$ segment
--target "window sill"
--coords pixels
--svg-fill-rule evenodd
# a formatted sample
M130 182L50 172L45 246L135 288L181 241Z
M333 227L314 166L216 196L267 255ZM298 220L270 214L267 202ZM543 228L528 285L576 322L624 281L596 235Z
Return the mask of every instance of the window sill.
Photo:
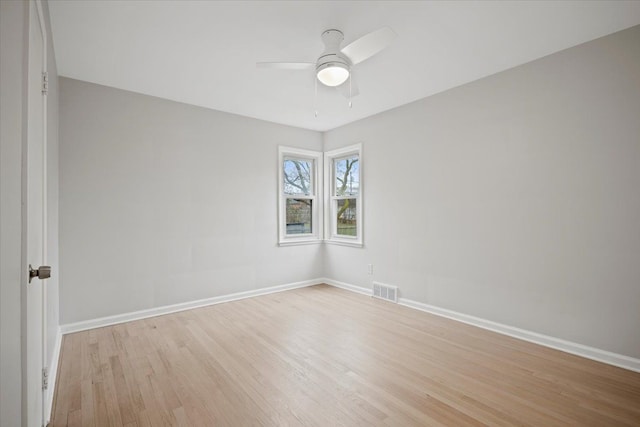
M280 241L278 242L278 246L283 247L289 246L308 245L319 244L323 243L323 241L319 239L301 239L297 240L288 240Z
M365 245L360 241L341 240L333 239L324 240L323 243L327 244L345 246L352 247L361 248Z
M361 248L364 246L362 242L355 241L339 240L332 239L330 240L308 239L304 240L289 240L277 242L279 247L297 246L304 245L325 244L343 246Z

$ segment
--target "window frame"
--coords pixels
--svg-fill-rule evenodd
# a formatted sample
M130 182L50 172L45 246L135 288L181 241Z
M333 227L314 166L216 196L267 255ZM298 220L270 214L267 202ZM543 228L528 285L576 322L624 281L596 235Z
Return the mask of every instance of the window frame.
M322 181L321 171L323 170L323 153L318 151L309 150L291 147L279 146L278 149L278 245L283 246L321 243L323 236L323 198L321 193L322 189L321 185ZM289 195L284 193L284 163L285 159L296 159L311 160L312 164L312 170L310 175L311 181L311 190L309 195ZM311 233L291 234L287 234L286 225L286 204L288 199L307 199L312 200L311 225Z
M324 188L325 198L324 231L326 243L357 247L363 247L363 176L362 143L324 152ZM335 161L353 156L357 154L358 158L359 187L357 196L352 195L340 196L336 195ZM337 201L345 199L356 199L356 236L341 235L337 234Z

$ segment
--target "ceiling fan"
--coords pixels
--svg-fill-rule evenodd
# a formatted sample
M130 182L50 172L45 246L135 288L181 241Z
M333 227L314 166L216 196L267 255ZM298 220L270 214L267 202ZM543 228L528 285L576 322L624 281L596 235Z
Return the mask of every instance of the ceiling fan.
M307 70L315 67L317 80L327 87L337 87L343 85L352 75L352 67L357 64L377 54L389 45L397 35L390 27L384 27L365 35L341 49L340 47L344 39L344 34L336 29L328 29L320 35L325 45L325 49L316 62L259 62L255 65L259 68L294 70ZM349 97L355 96L353 84L350 80L349 91L342 93Z

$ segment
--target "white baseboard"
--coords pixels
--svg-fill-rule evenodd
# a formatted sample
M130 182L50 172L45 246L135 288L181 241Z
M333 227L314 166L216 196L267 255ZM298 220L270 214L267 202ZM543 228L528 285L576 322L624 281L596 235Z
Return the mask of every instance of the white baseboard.
M640 359L638 359L596 348L550 336L480 318L404 298L400 298L398 303L408 307L451 319L509 336L541 345L590 359L638 372L640 372Z
M304 281L270 287L224 295L215 297L148 309L127 313L61 325L60 328L62 335L66 334L138 320L156 316L178 312L195 308L243 299L268 294L315 285L323 283L323 278Z
M45 413L46 417L45 424L46 426L52 417L53 401L56 385L59 361L61 350L62 335L60 327L58 327L52 357L48 366L49 370L48 388L45 394Z
M587 358L634 371L640 373L640 359L635 358L576 343L465 314L400 297L398 304L415 309L451 319L513 337ZM327 278L320 278L305 281L242 292L177 304L95 319L68 324L60 326L60 334L56 341L56 348L54 352L55 368L59 356L61 335L167 314L210 305L263 295L325 283L332 286L365 295L372 296L372 290L351 284ZM47 397L48 408L50 408L55 379L56 369L51 369L52 375L50 379L50 392Z
M516 338L576 355L640 373L640 359L635 358L561 339L484 319L408 299L404 298L399 298L398 304L411 308L454 320ZM357 286L325 278L324 283L347 290L371 296L372 290Z
M322 283L323 283L339 288L347 290L361 294L371 296L372 294L372 289L369 289L342 282L327 278L322 278Z

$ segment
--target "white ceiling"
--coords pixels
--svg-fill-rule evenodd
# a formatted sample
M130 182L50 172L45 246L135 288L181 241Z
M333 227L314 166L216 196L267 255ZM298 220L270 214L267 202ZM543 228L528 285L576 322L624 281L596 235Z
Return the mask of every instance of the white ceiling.
M640 1L561 1L405 2L325 1L319 2L205 1L78 1L49 0L56 59L60 75L209 108L294 126L324 131L451 88L640 23ZM383 26L391 26L398 36L390 47L354 68L360 93L349 110L346 99L334 91L322 90L317 101L319 116L314 118L314 71L287 71L256 69L256 61L297 61L314 62L323 50L320 34L326 29L335 28L345 32L345 44Z

